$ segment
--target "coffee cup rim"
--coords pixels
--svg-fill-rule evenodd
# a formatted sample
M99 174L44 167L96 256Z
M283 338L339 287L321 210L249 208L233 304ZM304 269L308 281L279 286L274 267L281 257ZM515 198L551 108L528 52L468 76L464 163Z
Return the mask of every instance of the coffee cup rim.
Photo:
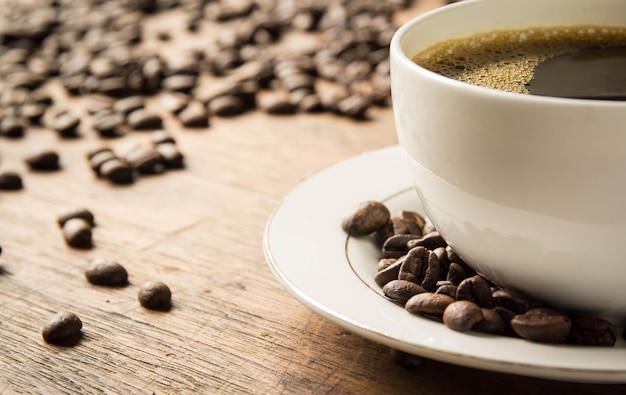
M466 91L473 94L496 98L500 100L511 100L542 104L589 107L590 106L599 106L609 108L613 107L622 109L626 108L626 100L612 100L592 99L570 98L513 93L471 84L453 79L427 69L415 63L410 56L402 48L402 42L412 31L418 25L424 21L456 8L465 7L471 7L481 3L489 2L490 0L467 0L443 6L414 17L403 24L395 32L390 43L390 55L392 61L400 61L406 68L427 78L452 88ZM393 66L391 72L395 72Z

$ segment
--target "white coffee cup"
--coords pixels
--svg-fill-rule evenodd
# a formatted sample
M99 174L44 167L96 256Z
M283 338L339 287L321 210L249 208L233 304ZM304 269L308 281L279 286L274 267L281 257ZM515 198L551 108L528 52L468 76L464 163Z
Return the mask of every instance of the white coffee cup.
M514 287L553 305L578 312L612 317L621 320L626 318L626 102L555 98L508 93L455 81L420 67L411 60L416 53L443 40L497 30L547 26L581 25L626 26L626 0L466 0L449 6L445 6L410 20L398 30L391 43L391 72L393 105L399 143L407 154L415 188L426 213L449 244L474 269L499 285Z

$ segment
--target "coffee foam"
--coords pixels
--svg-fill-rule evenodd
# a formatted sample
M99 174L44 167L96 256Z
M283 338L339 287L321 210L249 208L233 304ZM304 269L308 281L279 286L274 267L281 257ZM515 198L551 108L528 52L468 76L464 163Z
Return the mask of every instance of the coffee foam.
M587 25L580 26L539 27L517 30L504 30L478 34L465 38L448 40L438 43L415 55L412 61L425 68L450 78L475 85L516 93L529 94L525 86L532 78L535 67L543 61L551 57L574 52L591 47L614 47L626 45L626 27L610 27Z

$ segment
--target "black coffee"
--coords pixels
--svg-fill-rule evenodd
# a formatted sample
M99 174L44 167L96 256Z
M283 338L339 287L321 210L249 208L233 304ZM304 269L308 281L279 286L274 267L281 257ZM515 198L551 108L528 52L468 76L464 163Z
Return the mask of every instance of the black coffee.
M449 40L437 44L415 55L413 60L421 66L450 78L476 85L516 93L573 98L626 100L626 27L576 26L559 27L496 31L474 35L466 38Z

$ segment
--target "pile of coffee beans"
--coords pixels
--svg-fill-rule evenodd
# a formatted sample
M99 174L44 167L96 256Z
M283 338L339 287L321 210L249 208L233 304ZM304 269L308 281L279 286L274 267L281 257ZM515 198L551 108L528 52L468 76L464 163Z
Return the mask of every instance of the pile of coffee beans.
M461 332L472 331L516 337L542 343L564 343L591 346L614 346L618 336L616 325L602 318L566 312L531 298L516 289L499 287L467 265L447 244L428 219L413 211L404 211L394 217L383 203L369 200L359 204L342 218L341 227L348 235L356 237L369 237L380 246L381 254L374 280L381 287L384 294L390 300L404 307L408 312L442 322L450 329Z

